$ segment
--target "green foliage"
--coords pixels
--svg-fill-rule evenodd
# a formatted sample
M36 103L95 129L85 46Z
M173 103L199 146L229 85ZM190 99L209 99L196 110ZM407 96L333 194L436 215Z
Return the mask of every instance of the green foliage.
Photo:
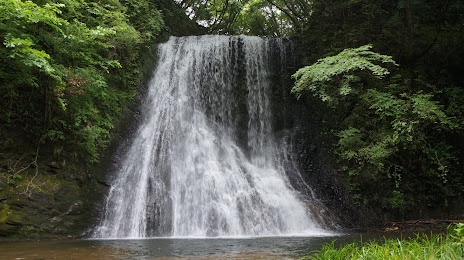
M340 259L462 259L464 256L464 250L461 243L464 237L462 231L463 224L462 223L450 228L448 234L444 235L441 234L428 236L426 235L418 235L414 238L408 239L385 239L381 242L376 241L347 244L338 249L334 243L324 245L324 247L313 256L308 256L301 259L329 259L333 260Z
M16 79L17 74L24 73L31 74L38 71L59 80L55 74L54 70L50 64L50 55L45 52L40 46L35 47L37 41L36 36L32 34L34 27L41 26L45 26L47 31L54 31L61 33L60 25L66 25L66 21L58 17L61 12L59 8L63 6L59 4L47 4L41 7L30 1L25 2L13 0L0 0L0 39L5 47L0 49L0 54L4 59L4 63L1 67L0 79L8 90L1 94L8 96L15 96L14 85L18 83L27 83L32 86L39 84L34 76L27 81L24 79Z
M372 52L370 44L354 49L347 49L336 55L321 59L313 65L302 68L293 75L297 80L292 91L300 97L304 91L311 93L335 109L351 108L347 117L342 119L342 124L332 126L338 138L336 153L351 183L357 184L357 193L353 196L370 204L375 204L385 208L395 209L401 212L418 201L414 196L419 191L429 195L432 190L438 195L425 197L428 202L446 201L445 197L455 195L452 191L458 188L454 183L460 183L461 178L455 179L457 162L452 152L452 146L444 141L447 134L462 129L463 125L454 117L448 115L444 107L432 93L427 93L423 90L433 91L433 86L418 80L414 82L419 91L413 91L403 77L397 74L390 78L386 78L390 71L378 64L396 64L391 57ZM450 181L454 187L450 188Z
M232 28L235 33L279 37L293 35L295 31L299 29L300 25L299 20L302 17L299 15L308 15L302 10L296 10L295 7L303 6L309 11L309 7L307 2L300 2L300 5L296 5L295 3L300 1L268 1L250 0L245 3L241 11ZM293 11L289 10L287 6L291 7ZM297 15L292 13L297 11ZM285 12L281 10L285 8Z
M161 12L158 10L152 1L123 0L122 3L126 8L126 13L131 23L137 31L141 32L142 39L147 41L151 41L155 39L162 29L164 25L164 23Z
M356 89L352 83L360 83L360 77L353 74L357 72L366 72L376 78L381 79L390 73L387 69L374 63L391 63L396 64L390 56L382 55L371 51L372 45L365 45L358 48L352 49L346 49L337 55L324 58L312 65L304 67L298 70L292 77L297 79L295 85L292 90L299 98L304 90L308 90L312 92L324 101L333 102L338 102L338 96L346 96L352 93L360 93L361 84L357 84Z
M462 248L464 248L464 223L460 223L456 224L455 228L451 229L450 235L454 242L453 244Z
M248 0L215 0L211 1L197 0L181 0L183 1L178 1L183 8L187 10L189 17L201 25L209 28L211 32L220 33L231 33L231 28L240 14Z
M141 77L140 70L144 60L139 58L160 32L164 25L161 15L151 0L125 1L112 0L106 1L92 0L72 1L68 0L54 1L37 1L41 4L28 1L8 0L0 0L0 39L4 47L0 49L0 57L7 62L0 64L1 99L0 120L3 130L14 129L22 131L31 139L51 142L57 146L68 145L67 154L75 153L96 162L99 156L98 151L104 147L109 140L111 131L123 107L134 97L136 88Z
M186 10L189 17L201 25L207 27L210 33L233 34L243 34L280 37L292 35L301 29L303 24L309 20L311 3L305 0L216 0L212 1L198 0L178 0L177 2Z
M66 113L70 118L65 125L62 126L63 131L70 131L75 133L77 140L82 148L91 155L91 161L96 161L98 158L98 148L103 147L110 136L109 132L113 127L113 122L119 114L120 108L129 98L124 92L116 91L108 87L105 77L96 69L82 68L67 72L68 87L63 93L63 99L66 104L69 104Z
M352 179L357 182L364 183L365 187L374 185L363 180L362 178L368 176L380 182L386 182L385 177L391 180L393 195L389 201L390 205L383 206L404 209L416 202L411 195L418 191L413 188L420 189L425 185L438 187L439 193L434 200L440 200L441 196L445 197L449 195L445 184L449 181L460 181L449 175L449 170L456 166L456 158L451 154L452 147L443 140L446 134L462 128L458 121L445 114L443 107L438 101L434 101L431 94L416 93L412 94L402 93L395 93L393 85L389 85L382 91L374 89L370 89L360 95L360 100L357 105L365 114L356 113L357 118L353 115L346 119L345 123L349 125L355 125L359 128L350 128L339 132L338 153L351 172L356 172L358 176ZM404 203L404 194L409 194L408 203ZM400 194L402 203L397 203ZM379 193L374 188L371 192ZM388 196L385 189L383 196ZM354 134L352 129L357 129Z

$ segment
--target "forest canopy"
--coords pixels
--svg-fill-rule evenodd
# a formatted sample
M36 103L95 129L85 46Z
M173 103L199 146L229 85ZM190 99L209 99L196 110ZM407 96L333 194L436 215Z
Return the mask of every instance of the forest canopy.
M215 0L211 1L201 0L175 0L179 5L186 10L188 16L199 24L208 28L211 33L228 34L240 34L281 37L292 35L300 31L306 22L311 12L311 2L304 0Z

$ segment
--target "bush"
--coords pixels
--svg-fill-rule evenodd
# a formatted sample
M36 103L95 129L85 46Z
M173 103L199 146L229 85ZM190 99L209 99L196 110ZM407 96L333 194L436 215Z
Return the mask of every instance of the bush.
M414 238L410 239L385 239L382 243L375 241L365 243L361 242L348 244L340 248L336 248L333 242L325 246L313 256L306 256L301 259L329 259L333 260L342 259L380 259L384 260L393 259L457 259L464 259L464 253L463 245L464 237L464 224L461 223L450 227L447 234L429 235L418 235Z

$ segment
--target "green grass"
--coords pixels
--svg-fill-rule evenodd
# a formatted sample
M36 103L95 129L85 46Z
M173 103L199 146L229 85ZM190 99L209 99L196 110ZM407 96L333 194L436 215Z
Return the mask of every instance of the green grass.
M340 248L336 248L334 242L327 244L319 251L317 251L315 255L303 257L302 259L329 259L333 260L340 259L409 259L428 259L449 259L453 260L464 259L464 224L462 223L450 227L447 234L425 235L418 235L414 238L404 239L388 239L384 238L384 241L358 242L347 244Z

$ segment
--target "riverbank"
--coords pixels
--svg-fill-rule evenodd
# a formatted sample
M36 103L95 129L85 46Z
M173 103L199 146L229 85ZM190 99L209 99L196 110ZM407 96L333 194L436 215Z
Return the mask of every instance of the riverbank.
M307 256L302 259L365 259L464 259L464 223L449 226L447 234L433 234L427 235L423 233L411 238L385 238L382 240L375 240L368 242L359 241L341 246L337 247L334 242L324 245L320 251L316 251L316 254Z

